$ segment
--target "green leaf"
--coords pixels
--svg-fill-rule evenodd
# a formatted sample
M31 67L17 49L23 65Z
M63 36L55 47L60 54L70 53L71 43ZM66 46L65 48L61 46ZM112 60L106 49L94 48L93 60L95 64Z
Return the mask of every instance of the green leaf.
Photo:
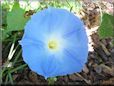
M10 11L7 15L7 22L8 28L7 26L7 31L14 31L23 30L25 25L29 18L25 18L24 16L25 10L21 8L20 7L19 2L15 2L11 11L11 13Z
M114 16L112 16L108 14L104 13L103 15L101 24L98 30L98 35L99 33L100 38L104 38L113 37L114 33Z

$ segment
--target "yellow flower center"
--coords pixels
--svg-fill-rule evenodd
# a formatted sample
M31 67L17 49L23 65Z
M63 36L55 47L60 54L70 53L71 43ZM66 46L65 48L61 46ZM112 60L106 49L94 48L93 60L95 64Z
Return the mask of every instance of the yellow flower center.
M48 48L52 50L57 50L58 48L58 42L55 40L50 40L48 43Z

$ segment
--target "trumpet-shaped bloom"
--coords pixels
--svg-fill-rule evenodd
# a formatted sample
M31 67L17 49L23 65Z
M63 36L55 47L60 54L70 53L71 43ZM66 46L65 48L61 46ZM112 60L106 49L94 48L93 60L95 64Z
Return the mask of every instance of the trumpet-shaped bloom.
M31 70L45 77L46 78L50 77L66 75L67 74L71 74L76 72L80 72L84 65L87 60L88 52L88 41L84 27L84 25L82 21L77 17L71 13L66 10L62 9L54 8L48 8L34 14L28 22L25 27L25 29L23 37L20 43L22 46L22 53L23 59L28 65Z

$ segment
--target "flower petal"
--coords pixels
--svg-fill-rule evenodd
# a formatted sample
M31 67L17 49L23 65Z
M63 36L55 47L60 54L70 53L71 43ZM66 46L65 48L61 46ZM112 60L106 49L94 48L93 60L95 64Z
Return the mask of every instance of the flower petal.
M33 15L27 24L26 23L24 35L20 43L22 46L23 53L23 58L30 68L30 69L39 74L45 77L45 78L57 76L69 74L71 74L75 72L80 72L84 65L87 60L88 52L88 41L87 36L85 31L83 22L77 17L71 13L63 9L52 8L48 8ZM49 45L48 47L48 42L50 42L51 41L55 41L58 47L56 51L50 50Z

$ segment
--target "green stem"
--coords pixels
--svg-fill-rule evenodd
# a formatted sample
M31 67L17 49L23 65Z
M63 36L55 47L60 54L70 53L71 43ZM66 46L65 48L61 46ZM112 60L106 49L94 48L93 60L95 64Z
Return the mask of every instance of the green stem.
M14 66L17 61L21 53L21 50L20 50L15 58L13 62L13 64Z
M18 70L27 66L27 64L24 64L10 71L12 73Z
M5 84L5 85L8 84L8 75L6 75Z
M71 6L68 0L66 0L67 3L70 8L71 8Z
M13 79L10 72L8 72L9 79L11 84L13 84Z
M114 44L114 24L113 26L113 46ZM114 2L112 3L113 5L113 18L114 16Z
M56 77L51 77L53 78L48 78L47 81L48 81L48 85L54 85L54 84L57 79Z

